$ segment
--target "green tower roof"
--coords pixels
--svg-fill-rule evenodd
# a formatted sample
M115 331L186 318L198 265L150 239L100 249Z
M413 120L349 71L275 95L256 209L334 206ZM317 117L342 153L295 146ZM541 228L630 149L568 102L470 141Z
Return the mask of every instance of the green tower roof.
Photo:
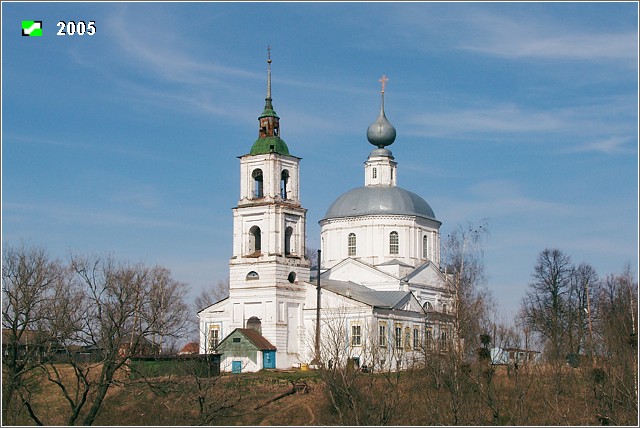
M257 139L251 148L250 155L255 155L271 153L275 153L283 155L289 155L289 151L287 146L285 142L280 138L276 136L268 136L270 137L261 138Z
M268 117L272 117L279 118L276 113L271 106L265 106L265 108L259 118ZM267 100L270 101L272 100Z

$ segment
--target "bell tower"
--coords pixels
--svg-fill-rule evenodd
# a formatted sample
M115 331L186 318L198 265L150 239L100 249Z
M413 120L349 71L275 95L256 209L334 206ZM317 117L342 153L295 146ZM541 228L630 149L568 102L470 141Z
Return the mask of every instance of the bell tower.
M247 328L247 322L251 317L253 326L258 325L262 335L278 348L276 366L283 367L297 359L304 340L302 314L305 295L303 283L310 280L310 261L305 257L306 209L301 206L299 187L299 163L301 158L291 155L287 146L281 136L279 118L274 110L271 94L271 61L269 49L268 61L267 88L264 110L258 119L259 123L258 138L253 144L248 154L240 156L240 197L237 205L233 210L233 252L230 262L230 298L233 302L232 328Z

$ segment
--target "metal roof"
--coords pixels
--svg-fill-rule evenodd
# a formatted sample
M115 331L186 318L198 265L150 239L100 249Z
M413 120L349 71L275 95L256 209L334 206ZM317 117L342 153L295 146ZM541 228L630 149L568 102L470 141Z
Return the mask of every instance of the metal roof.
M252 329L242 329L238 328L236 330L245 336L254 346L260 350L277 350L277 348L269 342L266 338L256 331Z
M374 290L360 284L349 281L325 280L321 279L321 288L328 290L340 295L348 297L365 304L376 307L393 309L402 305L410 298L411 293L407 291L380 291Z
M416 194L396 186L363 186L351 190L338 197L329 208L325 214L324 219L345 217L350 217L368 215L389 215L387 214L416 216L438 221L431 207L423 198Z
M285 142L280 138L276 136L270 136L266 137L257 139L250 150L250 154L254 155L272 153L276 153L285 155L289 155L289 151L287 146Z

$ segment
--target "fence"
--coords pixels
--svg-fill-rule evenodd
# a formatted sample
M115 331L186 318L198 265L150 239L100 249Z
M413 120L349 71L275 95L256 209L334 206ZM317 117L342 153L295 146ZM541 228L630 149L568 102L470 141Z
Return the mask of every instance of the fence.
M185 355L177 355L165 356L159 355L149 356L131 357L130 370L130 378L135 379L146 377L155 377L171 375L182 376L194 375L200 377L211 377L220 375L220 354L189 354Z

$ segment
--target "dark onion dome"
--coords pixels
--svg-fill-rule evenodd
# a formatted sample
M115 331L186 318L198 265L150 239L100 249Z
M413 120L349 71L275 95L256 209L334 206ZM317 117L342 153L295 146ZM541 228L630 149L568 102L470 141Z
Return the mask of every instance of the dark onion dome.
M326 212L324 219L373 215L400 215L415 216L438 221L430 205L419 195L396 186L364 186L350 190L336 199Z

